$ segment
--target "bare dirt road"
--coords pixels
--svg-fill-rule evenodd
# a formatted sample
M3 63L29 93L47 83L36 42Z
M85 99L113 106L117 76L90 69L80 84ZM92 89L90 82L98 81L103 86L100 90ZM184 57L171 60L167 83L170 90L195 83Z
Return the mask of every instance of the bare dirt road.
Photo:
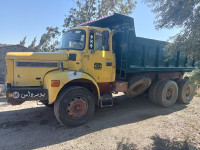
M93 150L103 149L107 150L112 149L120 150L121 149L142 149L165 150L169 149L171 150L200 149L200 98L195 97L191 104L188 105L178 104L170 108L163 108L157 105L152 104L146 97L142 96L132 99L127 99L123 96L114 99L114 106L109 108L96 108L95 114L90 122L82 126L74 128L71 128L59 125L54 116L52 108L48 108L42 105L37 105L36 102L26 102L18 106L13 106L6 104L4 96L0 96L0 150L19 149L80 149L89 149Z

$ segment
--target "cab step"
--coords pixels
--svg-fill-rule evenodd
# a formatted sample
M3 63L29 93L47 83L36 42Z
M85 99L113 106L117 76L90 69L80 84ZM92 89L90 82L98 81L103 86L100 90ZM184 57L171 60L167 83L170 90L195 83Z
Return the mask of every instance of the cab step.
M113 106L113 99L112 95L108 94L104 94L106 95L102 95L100 98L99 106L102 108L103 107L109 107Z

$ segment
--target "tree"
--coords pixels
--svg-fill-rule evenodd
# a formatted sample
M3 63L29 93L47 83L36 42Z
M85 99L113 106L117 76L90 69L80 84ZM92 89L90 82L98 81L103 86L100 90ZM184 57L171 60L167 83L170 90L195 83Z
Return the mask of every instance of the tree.
M48 31L41 36L39 44L35 47L35 50L40 51L55 51L56 47L57 46L59 42L58 41L58 37L59 37L61 33L59 31L58 27L47 27L46 30Z
M189 74L190 80L196 84L196 85L200 86L200 70L199 69L195 69L194 71Z
M77 0L76 3L76 7L70 8L69 13L69 15L65 18L63 27L64 26L66 29L69 28L74 27L81 23L89 21L95 18L98 18L103 16L109 13L113 12L117 12L123 14L130 14L135 7L136 5L136 0L134 3L133 0L92 0Z
M77 26L78 24L91 20L95 18L101 17L107 14L112 12L116 12L129 15L135 7L136 3L131 0L82 0L78 0L75 2L76 6L69 9L69 15L65 18L63 27L65 28L63 31L64 33L65 29L66 29ZM38 51L55 51L56 47L58 44L58 37L59 37L61 33L59 31L58 27L48 27L46 28L47 32L42 35L40 39L39 43L34 49ZM30 46L35 43L31 42L33 43Z
M33 49L35 48L37 39L35 38L37 37L35 37L31 44L28 46L28 48Z
M20 45L25 46L26 40L26 35L22 41L20 41Z
M151 8L152 6L153 10L152 11L156 14L157 14L155 23L157 29L167 28L170 29L176 27L178 27L182 29L182 31L173 37L173 43L169 44L168 46L169 54L171 54L180 50L183 54L192 59L195 59L198 63L200 60L200 8L200 0L146 0L146 4L147 2Z

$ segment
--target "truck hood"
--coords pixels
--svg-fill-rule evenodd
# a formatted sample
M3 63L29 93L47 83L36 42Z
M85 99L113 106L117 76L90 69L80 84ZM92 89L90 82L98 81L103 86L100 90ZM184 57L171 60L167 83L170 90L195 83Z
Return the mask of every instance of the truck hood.
M17 60L38 60L51 61L55 61L60 60L60 61L64 60L68 60L68 55L66 53L62 52L8 52L6 56L6 60L12 59Z

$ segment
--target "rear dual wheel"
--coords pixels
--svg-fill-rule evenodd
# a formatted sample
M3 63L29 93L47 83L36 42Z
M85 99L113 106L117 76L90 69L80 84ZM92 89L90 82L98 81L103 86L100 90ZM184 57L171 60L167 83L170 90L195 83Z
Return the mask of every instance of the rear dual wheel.
M177 78L173 80L177 83L177 84L184 79Z
M156 100L160 105L164 107L168 107L173 106L176 102L178 95L178 87L175 81L167 80L165 80L161 82L158 86L156 94Z
M158 104L157 100L156 99L156 95L157 89L159 85L162 81L165 81L161 79L158 80L155 80L151 85L149 89L149 99L150 99L152 103Z
M189 80L183 79L185 80L180 80L182 81L178 82L179 93L178 94L178 101L185 104L191 103L189 102L192 100L195 93L195 85L191 82Z
M164 107L168 107L173 106L176 102L177 100L182 103L187 104L192 100L195 92L195 87L193 83L192 83L188 80L178 79L173 80L175 81L167 80L158 80L154 81L150 87L149 92L149 98L153 103L158 104L159 104Z

